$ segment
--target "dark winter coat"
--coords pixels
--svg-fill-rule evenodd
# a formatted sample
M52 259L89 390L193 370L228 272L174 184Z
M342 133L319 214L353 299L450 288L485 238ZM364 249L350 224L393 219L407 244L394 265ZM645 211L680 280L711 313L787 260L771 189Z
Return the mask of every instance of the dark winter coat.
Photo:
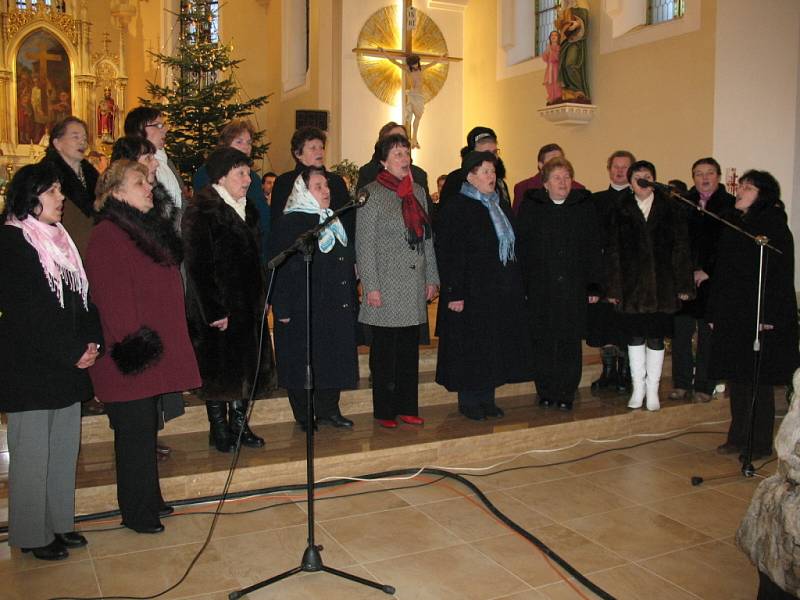
M270 204L273 234L283 215L283 212L296 180L306 167L299 163L293 170L284 173L277 177L274 183ZM330 191L330 208L335 211L350 202L350 195L344 180L338 175L326 170L326 175ZM356 210L350 210L341 215L340 219L350 240L354 240L355 230L355 218Z
M627 314L674 313L680 308L679 294L695 295L685 210L656 190L647 222L638 206L632 190L628 190L620 198L616 209L612 213L605 256L608 281L607 297L620 300L620 310Z
M64 203L64 209L62 223L69 233L80 252L84 256L89 237L93 224L95 189L100 174L91 163L85 159L81 161L81 168L86 184L82 183L73 169L69 166L55 149L49 148L46 153L43 162L49 162L54 166L59 176L62 188L62 192L68 201Z
M439 206L439 211L441 211L449 198L460 194L461 187L465 179L462 170L459 168L449 173L446 178L440 195ZM502 162L498 161L496 168L497 173L496 190L499 195L501 205L511 208L511 199L505 179L505 168Z
M181 258L181 243L171 223L152 211L148 215L110 197L97 217L99 221L92 231L87 251L86 266L94 301L98 308L107 350L89 370L97 397L103 402L125 402L199 387L200 381L197 364L189 339L184 312L183 285L179 269Z
M586 335L588 295L601 295L601 247L597 215L588 190L572 190L563 204L555 204L544 189L528 190L523 198L518 217L518 251L522 266L530 316L531 329L534 340L540 338L578 340Z
M246 221L242 220L233 208L227 205L213 187L209 186L198 192L184 214L182 222L187 292L186 301L190 333L203 380L201 396L209 400L242 400L243 389L249 389L255 374L264 305L265 290L257 243L258 229L258 213L249 198L246 205ZM271 348L268 328L263 326L262 361L259 368L258 394L270 388L273 378ZM226 318L230 319L226 331L210 327L210 323Z
M477 200L458 194L445 205L438 227L435 246L441 284L437 324L439 339L436 381L451 391L487 389L508 383L531 380L531 344L528 332L521 270L518 260L509 261L505 266L500 262L497 237L488 210ZM447 308L448 302L464 300L464 311L457 313ZM504 206L504 212L513 225L513 218L508 206Z
M21 229L4 224L0 230L0 343L0 412L60 409L91 398L92 390L88 372L75 366L91 342L104 344L95 308L92 304L86 309L80 296L64 285L64 308L61 307L55 294L50 288L36 251L25 239Z
M587 313L587 344L594 347L601 347L609 344L624 345L624 339L614 307L603 299L599 302L589 305ZM602 248L601 254L603 254L608 243L608 238L612 213L626 190L616 190L610 186L606 189L592 194L592 202L597 214L600 230L600 237ZM607 261L603 260L601 283L604 291L607 287L608 277L605 269Z
M716 264L707 311L707 319L714 324L710 371L711 378L750 382L753 371L753 344L755 331L759 262L759 246L737 231L726 228L721 233ZM782 256L765 248L765 258L767 263L762 323L771 325L775 328L761 333L761 361L759 383L783 385L789 383L793 372L800 364L798 356L798 319L794 280L794 245L784 208L770 207L759 213L742 218L739 214L731 215L733 222L752 234L768 236L770 244L782 251Z
M683 207L687 211L688 227L693 269L705 271L710 277L697 288L695 300L684 303L680 313L692 316L696 318L704 318L709 290L717 260L719 239L724 225L712 217L697 210L693 210L687 204ZM705 209L718 215L730 212L734 206L735 198L725 190L724 186L720 185L717 190L709 199ZM696 207L699 203L699 193L694 187L685 195Z
M338 240L329 253L320 252L317 246L313 255L311 284L312 346L312 363L315 387L319 389L344 389L356 387L358 382L358 363L356 339L358 306L355 273L355 247L350 240L345 248ZM303 254L295 253L276 270L272 299L278 385L290 389L303 389L305 380L306 346L306 271ZM299 235L320 223L317 215L294 212L283 216L283 221L273 240L271 255L275 255L290 246ZM289 323L281 323L280 319L290 319Z

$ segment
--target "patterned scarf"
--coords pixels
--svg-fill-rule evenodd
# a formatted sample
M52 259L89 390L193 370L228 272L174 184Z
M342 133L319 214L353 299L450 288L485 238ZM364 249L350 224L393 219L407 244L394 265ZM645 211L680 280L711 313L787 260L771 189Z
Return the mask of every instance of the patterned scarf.
M410 246L422 252L422 240L431 238L431 226L429 217L416 198L413 193L413 181L410 171L404 179L398 179L385 169L378 174L377 181L384 187L396 193L402 201L402 214L404 223L407 229L407 239Z
M8 217L6 224L20 228L26 241L36 250L42 267L50 288L55 294L61 307L64 308L63 285L65 281L70 290L79 294L83 302L84 308L88 310L87 296L89 284L80 256L74 243L64 227L59 223L51 225L41 222L33 217L28 217L21 221L14 217Z
M461 189L461 193L466 196L478 201L488 210L498 240L499 254L499 259L505 267L509 260L514 261L516 260L514 249L515 243L515 235L512 227L507 217L499 205L499 197L496 191L489 195L484 194L480 192L471 184L465 181L462 185Z
M329 208L322 209L318 202L309 191L301 174L295 180L293 188L283 212L287 214L293 212L299 212L319 215L319 223L325 222L323 221L334 212ZM346 248L348 241L347 235L338 217L330 222L318 235L318 246L321 252L327 253L332 250L337 239Z

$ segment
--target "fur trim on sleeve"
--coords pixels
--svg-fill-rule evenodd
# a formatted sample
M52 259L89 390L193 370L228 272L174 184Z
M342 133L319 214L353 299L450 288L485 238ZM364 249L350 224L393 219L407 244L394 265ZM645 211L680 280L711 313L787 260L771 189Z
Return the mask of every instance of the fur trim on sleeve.
M112 359L121 372L125 375L135 375L142 372L159 361L163 353L163 346L161 338L157 332L143 325L139 330L127 336L120 342L113 345L111 352Z

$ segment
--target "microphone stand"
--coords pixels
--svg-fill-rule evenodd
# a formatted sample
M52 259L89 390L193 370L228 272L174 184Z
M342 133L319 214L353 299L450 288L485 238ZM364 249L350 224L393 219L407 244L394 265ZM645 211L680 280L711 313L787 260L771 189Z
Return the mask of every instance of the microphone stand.
M686 198L668 186L656 183L652 186L687 204L696 210L715 219L724 225L750 238L759 247L759 266L756 311L756 324L753 345L753 363L752 392L748 423L747 443L745 453L739 457L742 464L741 471L742 475L749 478L754 476L756 470L752 464L753 444L757 400L758 380L761 362L761 340L763 312L763 298L766 279L767 256L765 256L765 248L782 255L783 251L769 244L769 238L751 234L735 224L706 209ZM693 486L697 486L703 483L704 477L693 475L690 480Z
M370 587L380 590L387 594L394 594L394 587L376 582L324 565L320 552L324 549L315 543L315 528L314 505L315 501L314 454L314 422L312 352L311 341L311 268L316 241L321 231L340 214L364 203L356 200L352 200L335 211L321 223L300 235L291 246L274 257L268 264L268 269L276 269L290 256L297 252L302 252L305 264L306 310L305 318L306 326L306 356L304 389L306 393L307 422L306 433L306 485L308 510L307 517L307 545L301 559L300 565L245 588L228 593L229 600L236 600L251 592L273 584L299 573L322 571Z

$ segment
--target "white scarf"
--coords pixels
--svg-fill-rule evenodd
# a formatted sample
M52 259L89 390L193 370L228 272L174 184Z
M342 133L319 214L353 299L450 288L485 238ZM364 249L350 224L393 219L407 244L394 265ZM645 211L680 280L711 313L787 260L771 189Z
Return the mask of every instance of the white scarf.
M157 179L166 189L172 199L175 206L179 209L182 207L182 194L181 185L175 174L169 166L168 162L168 158L164 149L158 149L154 155L158 162L158 168L156 174Z
M611 182L610 185L615 191L621 191L626 189L630 187L630 185L626 183L622 185Z
M641 200L635 196L636 202L644 217L645 221L647 221L651 210L654 197L654 193L652 191L649 196Z
M239 217L244 221L246 221L246 196L238 200L233 198L226 188L218 184L212 184L213 189L217 192L226 204L233 208Z
M323 221L334 212L329 208L322 209L318 202L309 191L301 175L296 178L293 188L283 212L287 214L293 212L299 212L319 215L319 223L325 222ZM332 250L337 240L346 248L348 241L347 235L338 217L330 222L318 235L318 246L321 252L327 253Z

